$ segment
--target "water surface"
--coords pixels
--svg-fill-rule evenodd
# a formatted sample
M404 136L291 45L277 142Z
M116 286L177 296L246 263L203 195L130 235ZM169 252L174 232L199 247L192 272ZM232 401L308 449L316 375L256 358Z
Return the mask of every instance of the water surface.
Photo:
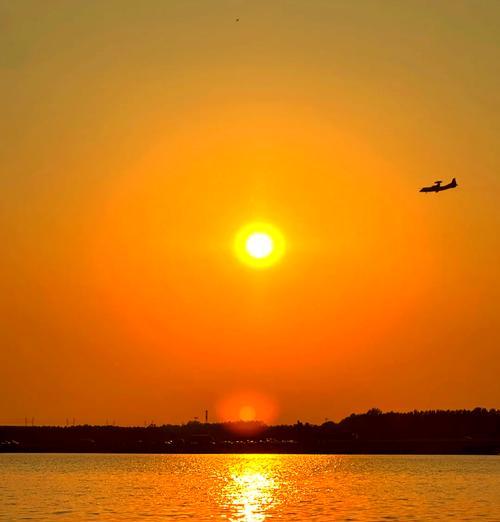
M289 521L359 521L406 520L410 521L469 520L500 521L500 456L343 456L309 455L94 455L54 454L0 454L0 520L96 520L103 521L216 520L257 522L278 519Z

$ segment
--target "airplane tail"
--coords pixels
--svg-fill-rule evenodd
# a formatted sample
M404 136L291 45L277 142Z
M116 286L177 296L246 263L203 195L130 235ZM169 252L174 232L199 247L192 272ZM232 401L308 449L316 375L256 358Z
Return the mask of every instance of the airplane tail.
M456 188L457 184L456 178L453 178L451 184L454 188L455 186Z

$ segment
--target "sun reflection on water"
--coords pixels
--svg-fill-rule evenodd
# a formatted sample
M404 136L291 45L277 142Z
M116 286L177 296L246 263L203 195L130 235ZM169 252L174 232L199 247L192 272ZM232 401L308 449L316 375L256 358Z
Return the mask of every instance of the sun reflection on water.
M266 520L268 510L275 507L280 501L279 496L280 482L276 472L279 467L279 456L247 455L232 464L228 471L227 483L222 493L222 502L230 512L229 521L261 522Z
M270 522L275 519L298 522L355 520L362 522L393 520L434 521L467 520L500 521L500 505L498 501L500 486L500 461L495 456L409 456L257 455L228 454L224 455L120 455L20 454L0 454L0 499L0 520L36 519L46 521L61 519L68 521L97 520L101 522L115 522L119 520L147 520L154 522L169 520L192 520L198 522Z

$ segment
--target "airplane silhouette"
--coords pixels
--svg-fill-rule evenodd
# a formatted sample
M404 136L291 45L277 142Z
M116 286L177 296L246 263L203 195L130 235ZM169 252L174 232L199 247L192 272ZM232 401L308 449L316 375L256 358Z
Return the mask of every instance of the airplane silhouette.
M441 191L446 190L457 187L457 183L455 178L454 177L450 183L445 185L441 185L442 181L435 181L433 186L424 187L419 191L422 192L433 192L437 193Z

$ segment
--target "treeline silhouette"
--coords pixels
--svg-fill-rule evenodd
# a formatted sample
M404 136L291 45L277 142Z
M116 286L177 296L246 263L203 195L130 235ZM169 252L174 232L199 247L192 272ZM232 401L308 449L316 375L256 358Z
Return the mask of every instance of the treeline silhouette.
M227 453L241 452L296 453L454 453L500 454L500 410L493 409L416 411L403 413L382 411L375 408L361 414L353 414L336 423L331 421L318 425L298 421L294 424L268 426L259 422L203 423L195 420L181 425L152 425L145 427L127 427L82 425L65 427L51 426L0 426L0 452L80 452Z

